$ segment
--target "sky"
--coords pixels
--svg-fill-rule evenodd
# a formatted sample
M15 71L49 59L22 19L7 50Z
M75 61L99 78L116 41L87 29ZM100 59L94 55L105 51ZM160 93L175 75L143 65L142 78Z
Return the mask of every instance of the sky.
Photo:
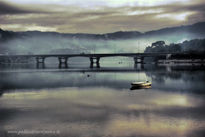
M100 34L113 32L120 31L137 31L144 32L152 30L156 30L161 28L185 25L193 24L199 22L205 21L205 0L0 0L0 28L5 30L18 31L31 31L35 30L42 31L51 31L63 33L83 33Z

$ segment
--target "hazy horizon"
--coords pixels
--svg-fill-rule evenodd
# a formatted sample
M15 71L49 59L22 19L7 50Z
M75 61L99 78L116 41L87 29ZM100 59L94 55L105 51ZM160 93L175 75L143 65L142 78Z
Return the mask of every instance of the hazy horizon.
M85 33L81 32L83 33L79 32L73 33L67 32L63 32L51 31L47 30L49 31L37 30L26 30L22 31L18 30L16 31L14 30L4 29L0 27L0 29L4 31L19 32L49 32L53 33L68 34L86 34L95 35L99 35L110 34L120 32L138 32L142 34L146 34L147 32L158 31L164 29L174 28L176 27L189 26L200 23L205 23L205 21L200 21L202 22L191 23L193 24L181 25L173 26L160 28L158 29L149 30L142 32L143 31L133 30L132 31L124 30L126 31L118 30L112 32L102 33Z

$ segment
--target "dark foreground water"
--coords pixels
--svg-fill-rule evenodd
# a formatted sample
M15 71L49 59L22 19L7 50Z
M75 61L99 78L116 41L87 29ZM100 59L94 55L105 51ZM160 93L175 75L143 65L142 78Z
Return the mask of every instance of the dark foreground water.
M1 66L0 73L0 137L30 137L41 137L45 136L52 137L205 137L205 70L203 66L180 66L176 67L156 66L145 66L142 68L122 67L115 68L111 67L106 67L98 69L90 69L86 67L82 68L78 67L72 67L68 69L60 69L53 67L48 67L44 69L37 69L33 66L23 66ZM152 89L146 89L130 90L131 86L131 82L138 81L144 81L147 80L152 81Z

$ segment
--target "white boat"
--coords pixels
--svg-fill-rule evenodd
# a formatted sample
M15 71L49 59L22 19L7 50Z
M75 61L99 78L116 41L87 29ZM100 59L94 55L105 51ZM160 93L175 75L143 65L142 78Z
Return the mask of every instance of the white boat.
M151 86L152 83L148 81L144 82L132 82L131 85L137 87L146 87Z

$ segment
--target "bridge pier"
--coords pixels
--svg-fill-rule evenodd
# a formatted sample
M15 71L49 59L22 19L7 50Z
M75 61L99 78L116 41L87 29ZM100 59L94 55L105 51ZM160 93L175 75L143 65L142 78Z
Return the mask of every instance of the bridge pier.
M100 57L90 57L90 68L93 68L94 66L95 63L96 65L97 66L95 67L100 68Z
M45 57L36 57L36 68L39 68L37 69L41 68L45 68Z
M43 63L36 63L36 68L38 69L42 69L40 68L44 69L45 68L45 64Z
M140 65L140 69L144 69L144 57L135 57L133 58L134 60L134 68L139 68L139 63Z
M68 68L68 63L67 65L68 57L58 57L59 63L59 68Z
M134 67L136 70L144 70L144 64L135 64Z
M36 62L37 64L42 63L44 64L45 62L45 57L36 57Z
M134 58L134 63L137 64L144 64L144 57L134 57L133 60Z

